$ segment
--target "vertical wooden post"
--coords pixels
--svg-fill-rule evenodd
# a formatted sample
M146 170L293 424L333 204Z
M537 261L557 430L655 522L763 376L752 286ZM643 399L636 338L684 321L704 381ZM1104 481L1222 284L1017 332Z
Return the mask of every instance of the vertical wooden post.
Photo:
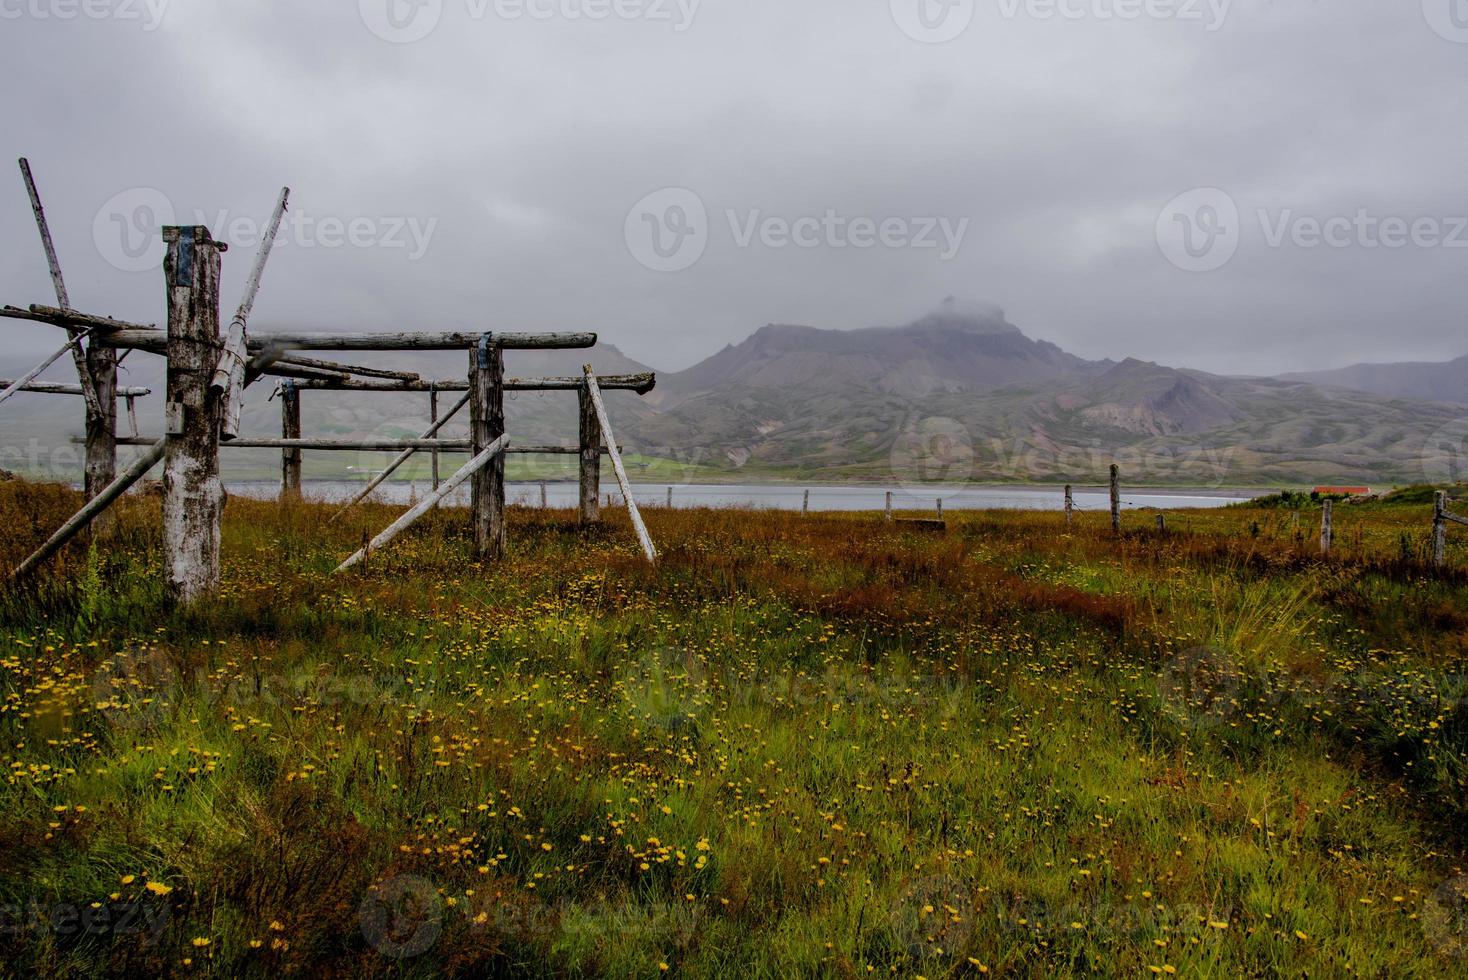
M885 504L884 519L888 522L893 521L893 491L887 491L885 495Z
M223 493L219 475L219 400L211 396L209 384L215 368L219 338L219 278L222 248L204 226L169 226L162 230L167 249L163 268L168 288L166 414L167 422L163 504L166 590L171 601L188 604L216 590L220 571L219 556Z
M667 489L667 496L666 505L668 509L673 509L673 487L669 486Z
M432 486L435 491L439 489L441 481L440 468L440 451L436 448L431 451ZM438 391L435 385L430 385L430 421L435 424L438 422L439 412Z
M1327 499L1323 502L1320 544L1320 548L1322 556L1330 556L1333 540L1333 501Z
M600 522L600 476L602 437L601 425L587 383L584 379L578 390L579 417L579 523L583 526Z
M943 517L943 502L941 497L936 499L936 513L937 519L941 520Z
M804 491L803 502L803 513L808 514L809 512L810 492L808 489Z
M471 428L472 451L476 456L505 434L503 394L503 350L493 343L491 335L486 333L470 352ZM504 454L500 454L473 475L471 485L471 519L474 531L475 553L481 559L496 559L503 556L506 542L504 481L505 469Z
M1432 536L1432 560L1435 567L1442 567L1446 562L1446 541L1448 498L1446 491L1438 491L1435 495L1435 503Z
M1064 508L1067 527L1071 525L1073 521L1074 502L1072 485L1066 484L1064 492Z
M302 433L300 403L300 391L293 380L286 379L281 384L281 430L283 439L300 439ZM299 499L301 492L302 453L300 449L282 449L282 499Z
M548 509L548 493L546 481L540 481L539 485L540 495L540 506L542 510Z
M1162 514L1158 514L1156 517L1156 527L1159 532L1166 532L1166 517Z
M1121 529L1119 467L1113 463L1110 467L1110 501L1111 525L1113 532L1119 533Z
M98 402L98 411L87 410L84 484L86 498L91 499L113 482L116 476L117 368L116 350L93 343L88 345L86 360L87 367ZM104 522L110 519L110 514L105 513L98 518Z

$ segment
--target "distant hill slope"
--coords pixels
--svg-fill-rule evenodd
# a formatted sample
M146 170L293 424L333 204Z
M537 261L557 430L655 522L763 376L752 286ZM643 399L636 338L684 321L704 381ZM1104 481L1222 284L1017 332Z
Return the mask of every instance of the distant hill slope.
M1359 364L1341 369L1280 375L1285 380L1302 381L1317 385L1346 388L1389 397L1444 401L1468 405L1468 355L1444 363L1414 362Z
M653 404L668 407L702 392L730 384L757 388L787 388L800 385L830 390L855 386L919 396L939 391L977 390L1017 382L1066 377L1100 367L1046 342L1029 339L997 309L966 312L949 300L942 309L907 326L836 330L788 325L766 325L738 345L732 345L687 370L664 376Z

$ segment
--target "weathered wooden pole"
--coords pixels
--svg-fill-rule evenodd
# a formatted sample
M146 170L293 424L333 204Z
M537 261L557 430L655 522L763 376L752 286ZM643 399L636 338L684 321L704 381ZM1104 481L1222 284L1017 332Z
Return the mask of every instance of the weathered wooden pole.
M472 451L477 457L505 434L503 387L503 351L486 332L470 351L471 413L471 439ZM506 542L505 512L504 455L499 453L471 477L471 521L473 529L475 554L479 559L499 559L504 553Z
M1445 491L1438 491L1435 495L1434 517L1432 535L1432 558L1434 566L1441 567L1445 564L1446 556L1446 543L1448 496Z
M281 404L282 420L281 431L283 439L301 439L301 421L300 392L294 381L286 380L281 383ZM282 499L297 499L301 496L302 451L298 448L287 448L282 450Z
M943 501L941 497L936 499L936 516L938 520L942 520L943 516Z
M1071 525L1073 521L1074 504L1073 489L1071 485L1067 484L1064 491L1064 508L1067 527Z
M600 472L603 434L587 381L584 376L578 389L579 415L579 521L581 525L595 524L600 520Z
M115 350L89 343L84 352L80 343L82 332L68 323L67 330L72 342L70 346L86 406L85 422L86 444L84 467L84 491L89 500L113 482L116 474L116 408L115 399L117 355ZM28 161L21 157L19 164L47 260L58 304L64 310L69 310L71 305L47 219ZM105 515L99 515L99 524L110 519Z
M606 437L608 452L634 531L648 561L655 564L658 556L636 503L631 485L623 463L601 395L597 379L591 365L587 364L583 368L588 393L599 421L602 434Z
M273 248L280 223L287 206L289 188L283 188L258 250L255 263L247 279L243 298L227 330L225 341L210 383L211 390L221 402L221 439L232 440L238 435L248 358L247 327L266 264Z
M1156 527L1159 532L1166 532L1166 517L1162 514L1158 514L1156 517Z
M548 509L548 494L547 483L541 480L539 484L540 498L540 508L544 510Z
M36 569L39 565L57 552L69 540L82 530L164 457L167 440L159 440L153 444L121 475L89 501L39 548L22 562L11 574L12 580L20 580Z
M893 520L893 491L887 491L885 495L885 504L884 517L885 521L890 522Z
M435 491L439 488L441 481L440 461L441 461L440 451L436 449L431 452L432 487ZM436 428L439 418L438 390L436 385L430 388L430 421Z
M339 573L359 563L365 564L369 555L389 543L400 533L430 510L436 507L468 479L480 472L495 458L502 459L509 442L508 436L500 436L467 463L436 491L417 504L386 529L369 542L365 540L366 534L364 529L364 546L335 569L333 573Z
M162 236L167 247L164 264L168 293L166 417L167 425L163 503L166 592L173 602L190 603L216 590L220 571L220 531L224 495L219 476L219 399L211 396L209 384L216 365L219 340L219 278L223 246L213 240L206 226L165 226Z
M1113 463L1110 467L1110 502L1111 524L1113 532L1119 533L1121 529L1121 511L1119 467Z
M810 492L807 488L803 496L803 502L802 513L809 514Z
M669 486L667 489L666 502L666 507L671 510L673 507L673 487Z
M1322 556L1329 556L1332 550L1333 538L1333 501L1328 499L1323 502L1322 511L1322 519L1320 541L1320 548Z
M334 522L346 512L368 497L400 467L408 461L418 450L412 446L398 450L399 454L354 497L331 517L327 523ZM413 441L434 440L430 450L436 461L442 449L441 440L436 439L438 432L470 401L471 393L467 392L440 418L434 420L419 440ZM437 480L434 489L438 489Z

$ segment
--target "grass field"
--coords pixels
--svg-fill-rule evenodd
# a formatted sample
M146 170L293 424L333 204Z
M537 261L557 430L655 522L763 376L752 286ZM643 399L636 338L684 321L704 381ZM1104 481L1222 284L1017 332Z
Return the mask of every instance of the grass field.
M321 507L231 500L224 525L224 584L218 601L183 611L163 606L158 500L127 499L112 530L70 552L36 588L0 595L0 735L7 778L0 801L0 957L9 973L247 975L1002 976L1446 976L1468 969L1468 677L1468 532L1453 528L1448 571L1422 564L1431 506L1420 502L1336 507L1337 554L1318 558L1315 512L1253 506L1171 514L1166 534L1137 512L1117 539L1099 515L951 513L946 534L919 533L868 515L656 510L645 515L664 556L656 571L641 561L623 512L582 533L569 512L512 511L508 559L485 567L471 561L465 513L442 511L373 558L362 575L328 572L398 511L371 505L334 527ZM51 486L0 483L0 564L9 567L76 507L77 495Z

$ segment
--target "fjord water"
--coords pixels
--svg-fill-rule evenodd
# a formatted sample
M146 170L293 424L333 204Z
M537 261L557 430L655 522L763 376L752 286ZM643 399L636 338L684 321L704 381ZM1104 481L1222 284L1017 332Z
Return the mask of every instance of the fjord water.
M1030 510L1058 510L1063 508L1063 488L935 485L909 488L877 486L809 486L811 511L867 511L884 509L886 491L892 490L894 510L932 512L941 496L945 510L1013 509ZM759 509L801 510L807 487L795 484L672 484L674 507L747 507ZM1123 509L1151 508L1168 509L1220 507L1256 495L1243 490L1122 490ZM343 502L361 491L361 484L344 481L304 481L303 490L308 499ZM385 483L374 492L374 500L403 504L427 496L432 487L427 481ZM546 503L555 509L577 506L577 484L568 482L546 483ZM506 483L506 497L511 504L539 507L541 492L539 483ZM669 484L633 484L634 499L642 507L666 506ZM1073 492L1076 510L1105 511L1110 505L1107 490L1090 488ZM229 482L229 493L268 499L278 493L278 483L263 481ZM470 490L463 486L449 498L449 505L468 506ZM620 505L622 496L614 481L603 480L602 492Z

